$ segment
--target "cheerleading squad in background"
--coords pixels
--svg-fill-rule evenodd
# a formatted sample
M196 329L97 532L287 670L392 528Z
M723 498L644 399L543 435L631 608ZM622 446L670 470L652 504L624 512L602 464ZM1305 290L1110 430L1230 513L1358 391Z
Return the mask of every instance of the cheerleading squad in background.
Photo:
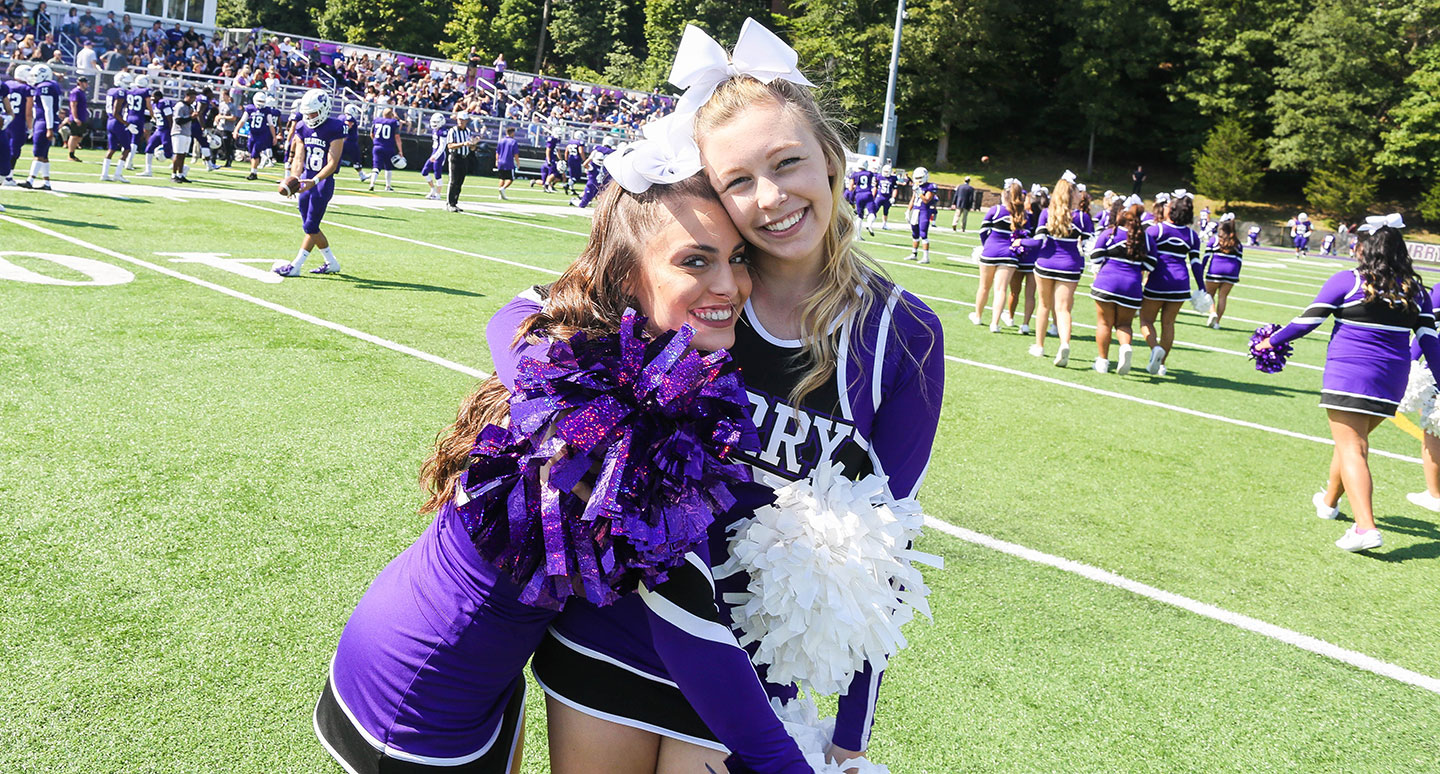
M348 771L515 772L521 764L527 661L544 691L551 771L609 773L888 771L867 758L884 668L904 643L898 628L927 609L925 583L913 563L937 561L910 549L924 521L915 498L929 461L944 390L942 328L936 315L855 247L857 227L842 192L845 149L787 45L750 19L730 54L697 28L686 27L669 80L685 92L674 114L646 125L644 139L609 153L601 163L617 184L598 192L588 245L556 282L516 296L486 326L496 373L467 398L421 470L434 520L370 585L342 631L313 720L322 745ZM839 695L837 717L821 721L808 692Z

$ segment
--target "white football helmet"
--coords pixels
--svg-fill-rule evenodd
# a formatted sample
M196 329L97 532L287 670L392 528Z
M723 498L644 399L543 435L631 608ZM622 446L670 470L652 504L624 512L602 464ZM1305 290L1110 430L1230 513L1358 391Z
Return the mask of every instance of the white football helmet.
M28 65L21 65L14 70L14 79L20 83L29 84L32 67Z
M42 63L32 66L29 77L31 83L37 85L52 80L54 75L52 69L47 65Z
M267 104L267 96L263 93L257 92L252 99L253 106L257 108L264 108Z
M402 169L406 168L407 162L403 155L398 153L393 155L390 159L393 167L396 169Z
M608 136L604 138L603 142L603 146L612 148L616 146L616 140L614 136Z
M868 171L872 172L876 171L879 162L875 159L871 158L866 160L864 168Z
M351 103L347 105L344 110L345 114L351 118L358 121L362 115L362 111L359 105Z
M585 134L582 130L578 130L573 133L572 138L574 141L579 142L583 141L585 138Z
M117 87L128 89L133 87L135 79L134 74L128 71L121 71L115 78L115 83Z
M274 108L278 107L279 103L278 99L272 95L266 95L266 99L265 106L269 108Z
M916 167L912 173L912 178L916 184L924 184L928 179L928 169L924 167Z
M432 129L439 129L445 125L445 117L439 113L434 113L429 120L429 124Z
M135 87L139 89L149 89L151 85L149 77L143 74L136 77L135 82Z
M892 174L893 170L892 165L886 163L881 168L881 174L887 176Z
M331 102L328 93L320 89L310 89L296 100L295 108L304 123L312 129L318 127L328 119L331 111Z

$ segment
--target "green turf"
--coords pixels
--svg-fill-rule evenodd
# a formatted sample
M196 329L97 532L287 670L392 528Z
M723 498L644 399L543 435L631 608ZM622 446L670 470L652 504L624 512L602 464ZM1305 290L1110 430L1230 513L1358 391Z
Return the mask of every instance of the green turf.
M372 577L424 527L414 475L433 438L474 383L472 377L2 221L0 251L72 254L127 268L135 280L111 287L42 286L0 279L0 623L6 627L1 664L0 772L336 771L311 735L309 712L344 620ZM930 572L936 623L911 625L912 648L897 657L882 692L872 756L898 772L1001 771L1422 771L1440 768L1433 727L1440 696L1106 586L935 533L920 547L945 556L946 569ZM1345 525L1316 520L1307 500L1325 475L1330 447L952 361L947 365L946 408L921 502L934 517L1270 622L1433 676L1440 670L1437 518L1403 499L1422 486L1418 464L1374 457L1377 512L1387 546L1367 556L1343 554L1330 545ZM1 191L8 216L478 369L490 366L482 328L491 313L520 289L554 275L579 251L589 220L572 215L473 215L335 205L326 226L346 273L267 284L155 253L199 250L264 261L291 258L299 237L292 206L278 198L244 205ZM1026 355L1027 339L967 324L978 272L965 259L977 239L950 232L944 215L929 269L906 262L908 234L881 231L865 247L943 317L948 356L1322 438L1329 434L1316 401L1320 372L1294 367L1267 377L1241 356L1255 323L1284 320L1341 264L1307 265L1254 253L1220 332L1185 314L1177 339L1230 352L1177 346L1166 378L1094 374L1092 331L1079 327L1069 368ZM545 772L541 705L532 693L526 772ZM1375 433L1373 448L1418 457L1419 442L1391 422ZM60 279L83 278L42 259L12 256L6 260ZM232 172L193 187L267 191ZM1299 342L1296 363L1322 364L1324 336ZM492 179L470 183L467 204L495 200ZM418 202L417 177L402 172L394 195ZM521 184L517 203L564 203ZM98 169L57 162L61 184ZM1093 303L1079 297L1076 322L1094 324Z

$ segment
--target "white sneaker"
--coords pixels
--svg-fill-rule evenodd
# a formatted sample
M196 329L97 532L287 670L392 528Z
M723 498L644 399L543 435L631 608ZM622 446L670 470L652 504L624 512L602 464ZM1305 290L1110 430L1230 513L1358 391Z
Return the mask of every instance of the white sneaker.
M996 324L991 324L989 328L990 333L999 333L1001 330L1000 326Z
M1406 495L1408 501L1420 507L1433 511L1440 512L1440 498L1433 497L1427 492L1421 492L1417 493L1410 493Z
M395 190L391 185L387 184L384 189L387 192L392 192Z
M1067 367L1070 353L1070 348L1068 344L1062 344L1059 349L1057 355L1054 360L1054 365L1058 367Z
M1214 330L1219 328L1218 320L1214 314L1207 315L1207 321L1206 325Z
M1163 377L1167 375L1167 370L1165 365L1161 364L1157 372L1157 375Z
M131 182L125 177L121 174L116 172L112 179L114 182L127 183Z
M99 180L103 182L113 182L114 179L108 175L103 174L99 176Z
M1312 497L1312 503L1316 508L1316 517L1327 520L1333 520L1339 518L1340 512L1337 506L1330 506L1324 503L1325 492L1321 491L1316 493Z
M1152 348L1149 361L1147 365L1147 372L1153 375L1158 374L1165 356L1165 350L1161 347L1157 346Z
M1358 533L1353 525L1335 543L1340 549L1351 552L1363 551L1378 548L1383 545L1383 539L1378 529L1373 529Z
M975 312L971 312L967 314L967 318L972 324L977 325L981 324L981 319L979 315Z
M1120 348L1117 373L1122 376L1128 374L1131 369L1133 357L1133 348L1126 346Z
M1097 357L1094 362L1094 370L1098 373L1103 374L1108 373L1109 368L1109 364L1107 359L1101 357Z
M508 197L504 189L498 191L500 200L508 200Z
M301 270L293 265L293 263L288 261L276 261L272 267L271 271L283 277L297 277L301 275Z
M930 259L928 254L924 254L918 261L918 263L923 264L930 264Z
M1001 323L1006 327L1014 327L1014 323L1013 316L1005 312L1001 312L1000 319Z
M1034 357L1044 357L1043 347L1038 344L1032 344L1028 350L1029 354Z
M1029 335L1031 332L1029 325L1022 323L1019 327L1019 333L1022 335Z
M153 172L142 171L142 172L137 173L137 177L153 177Z
M1058 337L1058 329L1055 324L1050 324L1047 328L1047 335L1053 337Z

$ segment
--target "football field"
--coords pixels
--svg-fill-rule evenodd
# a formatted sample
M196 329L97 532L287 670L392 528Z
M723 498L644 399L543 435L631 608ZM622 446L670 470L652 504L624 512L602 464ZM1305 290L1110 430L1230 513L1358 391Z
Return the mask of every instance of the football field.
M520 289L552 280L580 251L590 227L587 215L521 181L501 204L491 178L471 178L460 214L445 213L411 171L397 174L397 192L371 194L345 169L324 225L344 274L280 279L268 267L293 257L301 235L295 206L274 193L277 175L193 172L190 186L132 177L133 185L95 184L98 165L55 161L56 194L1 188L0 192L0 464L1 772L339 772L312 735L311 714L341 627L372 578L426 527L416 475L436 435L490 365L483 325ZM1418 431L1405 417L1384 423L1371 438L1376 513L1386 546L1357 556L1332 545L1349 523L1317 520L1309 498L1324 482L1331 451L1324 411L1316 406L1329 324L1300 342L1284 373L1259 374L1245 355L1254 327L1288 320L1344 262L1252 250L1220 331L1186 308L1165 378L1137 369L1126 377L1092 371L1094 306L1081 286L1070 366L1026 354L1032 339L967 323L977 284L973 234L952 233L947 210L932 233L932 265L908 263L909 236L896 209L891 227L862 245L945 321L946 405L920 502L932 521L919 548L944 557L944 570L926 570L935 620L909 625L910 647L894 659L883 686L870 757L896 772L1440 771L1440 515L1410 505L1404 493L1423 490ZM547 772L540 692L531 690L525 772Z

